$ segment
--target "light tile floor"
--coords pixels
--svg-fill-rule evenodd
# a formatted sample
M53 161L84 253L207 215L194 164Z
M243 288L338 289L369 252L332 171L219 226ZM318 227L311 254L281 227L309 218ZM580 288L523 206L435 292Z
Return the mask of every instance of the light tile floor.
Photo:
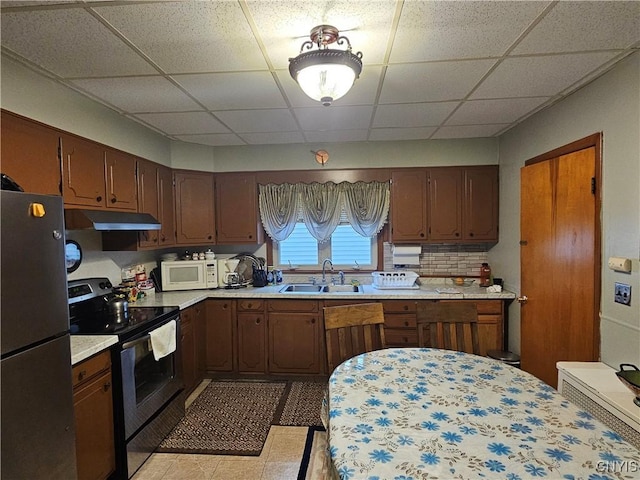
M154 453L134 476L132 480L285 480L297 478L301 460L303 455L308 428L272 425L260 456L236 456ZM186 402L188 406L207 385L206 379L193 393Z

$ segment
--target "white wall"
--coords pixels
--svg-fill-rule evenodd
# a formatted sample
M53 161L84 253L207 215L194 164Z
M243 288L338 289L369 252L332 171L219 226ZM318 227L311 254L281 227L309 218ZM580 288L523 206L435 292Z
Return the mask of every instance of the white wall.
M558 104L539 113L501 136L499 145L500 185L500 243L489 252L489 259L493 268L503 273L509 289L520 293L519 229L520 213L520 170L526 160L597 132L603 132L602 241L601 360L615 368L621 363L640 364L640 175L640 53L636 53L622 62L605 75ZM520 352L520 306L514 302L509 310L510 322L509 346L513 351ZM613 303L614 281L632 285L632 301L630 307ZM632 258L632 274L614 273L607 268L607 259L612 256Z

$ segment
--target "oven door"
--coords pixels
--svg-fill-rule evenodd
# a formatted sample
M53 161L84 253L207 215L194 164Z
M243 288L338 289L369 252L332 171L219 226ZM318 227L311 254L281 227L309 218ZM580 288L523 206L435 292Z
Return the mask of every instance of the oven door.
M120 355L122 374L123 406L125 434L125 439L129 440L135 432L157 413L177 393L183 389L180 356L180 324L179 317L175 317L177 325L176 332L176 351L156 361L151 348L149 333L145 334L124 343Z

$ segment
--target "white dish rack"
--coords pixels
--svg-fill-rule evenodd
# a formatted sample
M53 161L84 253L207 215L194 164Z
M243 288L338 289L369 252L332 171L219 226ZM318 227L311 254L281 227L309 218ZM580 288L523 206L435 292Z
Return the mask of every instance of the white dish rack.
M420 287L414 283L419 278L417 273L409 271L393 271L387 272L384 271L380 272L373 272L372 275L373 279L372 286L377 289L417 289Z

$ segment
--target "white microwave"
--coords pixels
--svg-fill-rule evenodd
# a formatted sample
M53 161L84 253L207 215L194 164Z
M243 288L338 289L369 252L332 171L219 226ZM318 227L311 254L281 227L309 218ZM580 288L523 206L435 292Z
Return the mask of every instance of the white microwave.
M218 287L217 274L217 264L215 260L186 260L182 261L165 261L161 262L161 275L162 291L190 290L199 289L210 289Z

